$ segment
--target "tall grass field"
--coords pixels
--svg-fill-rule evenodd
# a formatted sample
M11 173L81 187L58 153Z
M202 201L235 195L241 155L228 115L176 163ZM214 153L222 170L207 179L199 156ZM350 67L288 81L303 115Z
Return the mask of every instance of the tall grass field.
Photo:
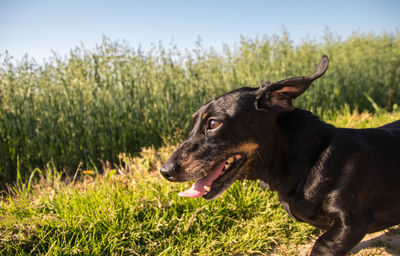
M295 44L285 32L280 35L252 38L243 38L233 47L225 46L222 51L205 48L199 43L192 50L180 50L173 46L165 47L160 44L147 51L132 47L126 43L105 39L92 50L81 46L71 50L69 55L63 57L55 55L41 65L28 57L16 61L7 52L0 55L0 183L13 182L18 178L27 180L35 168L57 169L72 176L77 170L90 169L102 166L101 162L118 163L118 155L122 152L133 154L138 153L142 147L157 146L175 141L176 134L186 134L190 128L190 115L204 102L230 90L245 86L259 87L262 81L277 81L288 77L311 74L322 55L327 54L330 58L330 67L325 76L314 83L311 89L295 102L296 106L310 110L322 117L334 116L346 103L350 110L368 110L374 112L380 109L391 111L397 109L400 101L400 32L378 34L355 34L344 41L327 33L321 40L304 40Z

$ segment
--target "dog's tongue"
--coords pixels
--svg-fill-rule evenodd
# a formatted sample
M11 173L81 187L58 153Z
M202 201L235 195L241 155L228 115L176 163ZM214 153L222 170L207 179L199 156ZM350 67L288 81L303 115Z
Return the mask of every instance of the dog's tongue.
M224 167L225 162L223 162L213 171L206 176L200 179L193 184L190 189L186 190L186 191L178 193L178 196L188 197L192 198L196 198L201 196L206 193L205 192L205 186L211 186L214 180L216 180L221 174Z

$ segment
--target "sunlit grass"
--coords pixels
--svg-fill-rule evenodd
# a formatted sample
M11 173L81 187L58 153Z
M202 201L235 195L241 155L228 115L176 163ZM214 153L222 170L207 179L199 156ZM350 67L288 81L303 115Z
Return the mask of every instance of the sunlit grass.
M63 179L61 173L49 166L43 172L35 171L29 182L20 181L9 189L9 194L0 199L0 255L252 255L269 254L273 252L278 255L299 255L298 245L306 249L311 245L303 245L320 232L306 224L294 222L281 207L275 194L268 191L262 191L255 182L236 182L221 198L211 201L178 197L177 193L189 187L188 183L172 183L160 178L157 170L176 147L168 144L158 149L153 147L143 148L139 157L131 157L126 154L120 154L118 166L105 162L105 170L104 174L97 174L92 168ZM342 114L334 116L328 122L341 127L343 123L350 127L363 128L382 125L400 118L400 112L372 114L363 112L344 110ZM303 249L300 254L305 254Z
M202 199L190 199L178 197L177 193L185 188L189 184L175 184L159 178L157 173L151 172L145 167L152 155L145 155L140 158L133 159L125 156L125 163L115 169L108 169L104 174L95 177L85 176L79 178L77 184L62 182L59 177L43 177L30 193L14 193L14 196L4 198L0 208L0 254L9 255L17 255L45 254L49 255L70 254L99 255L190 255L222 255L265 252L282 243L301 243L310 238L316 231L308 226L294 223L281 208L275 195L270 192L263 192L255 182L236 183L221 199L209 202Z

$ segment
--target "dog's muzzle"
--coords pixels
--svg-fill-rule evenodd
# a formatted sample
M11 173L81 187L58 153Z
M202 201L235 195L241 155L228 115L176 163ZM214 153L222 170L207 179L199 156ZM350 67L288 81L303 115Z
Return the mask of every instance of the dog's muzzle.
M165 178L170 181L176 181L176 174L177 174L176 170L176 166L171 162L167 161L161 168L160 171L161 175Z

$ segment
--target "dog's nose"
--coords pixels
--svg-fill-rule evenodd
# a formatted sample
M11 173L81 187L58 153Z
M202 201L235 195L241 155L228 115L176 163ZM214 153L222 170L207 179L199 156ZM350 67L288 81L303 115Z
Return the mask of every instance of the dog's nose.
M173 163L169 162L167 162L161 167L160 172L162 175L162 176L171 181L174 181L175 179L176 171L176 167Z

